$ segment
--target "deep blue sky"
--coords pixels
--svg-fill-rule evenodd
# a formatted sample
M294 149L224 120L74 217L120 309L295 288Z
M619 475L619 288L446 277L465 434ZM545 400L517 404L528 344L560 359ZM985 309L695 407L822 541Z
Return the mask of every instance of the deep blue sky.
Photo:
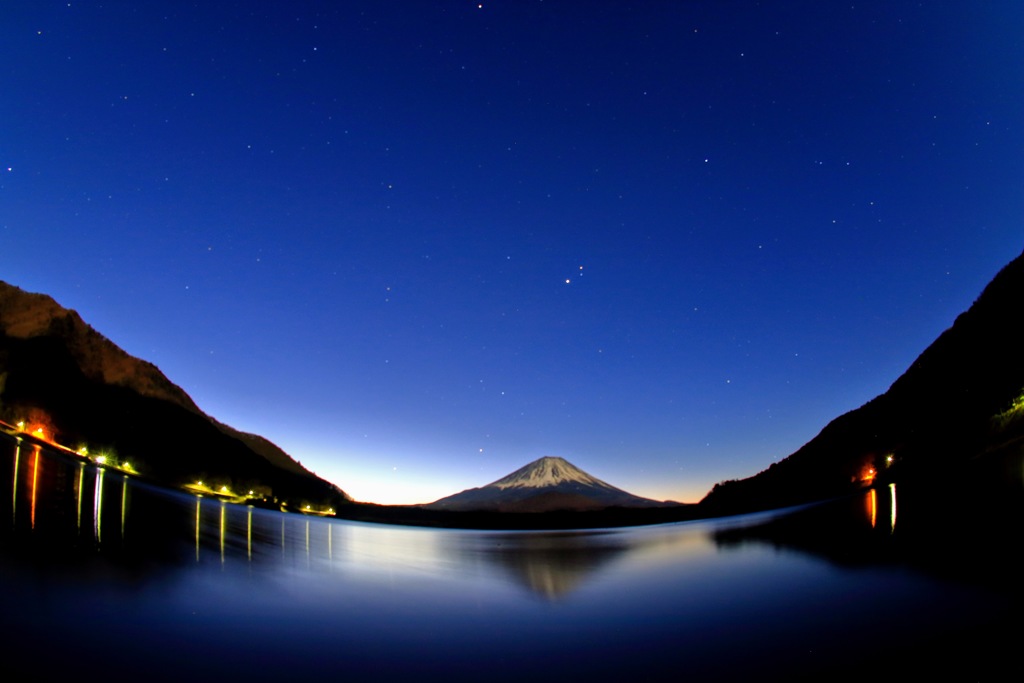
M1017 2L616 2L539 0L343 2L1 1L0 12L0 279L56 298L130 353L154 362L215 418L269 438L361 501L421 503L493 480L542 455L559 455L608 482L649 497L696 501L717 481L752 475L811 439L830 420L881 393L1024 246L1024 4Z

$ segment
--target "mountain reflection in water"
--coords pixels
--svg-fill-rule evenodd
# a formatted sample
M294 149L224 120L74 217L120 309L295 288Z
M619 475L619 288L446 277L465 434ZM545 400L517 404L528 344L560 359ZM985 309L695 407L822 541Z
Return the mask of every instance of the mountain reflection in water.
M788 512L628 529L551 532L490 532L382 526L270 511L154 488L134 478L28 444L0 441L0 485L12 495L0 519L0 568L7 587L0 602L4 680L56 680L90 670L106 680L210 680L231 675L257 681L362 675L377 681L419 678L450 681L539 679L646 680L664 676L694 680L798 680L860 671L886 681L932 673L982 680L1019 676L1019 545L1022 479L1019 453L998 474L1001 487L956 500L932 487L883 487L862 496Z

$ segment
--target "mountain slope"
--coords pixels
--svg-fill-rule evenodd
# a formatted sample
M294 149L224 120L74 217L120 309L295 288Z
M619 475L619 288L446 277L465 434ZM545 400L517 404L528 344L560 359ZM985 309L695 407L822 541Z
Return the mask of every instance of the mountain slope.
M86 324L75 311L65 309L47 295L27 292L0 281L0 333L10 338L24 340L45 337L56 337L66 340L68 350L82 374L92 381L126 387L141 395L167 400L200 415L200 410L185 392L166 378L154 364L132 357Z
M1022 442L1021 420L1004 425L993 418L1007 410L1024 391L1024 356L1021 352L1019 327L1024 296L1024 253L1001 270L967 311L961 314L882 395L832 421L817 436L793 454L751 478L718 484L700 504L715 513L762 509L805 502L843 493L872 480L872 473L881 480L908 478L947 480L956 476L957 468L989 452Z
M85 323L76 312L65 309L48 296L26 292L0 281L0 419L12 422L22 419L44 423L57 442L73 446L88 444L91 450L106 450L131 461L142 474L174 486L199 479L238 490L253 489L271 490L273 496L290 502L334 505L349 499L340 489L309 472L271 442L257 436L240 432L205 415L182 389L166 378L155 365L132 357Z
M428 509L470 511L541 512L560 510L588 510L612 507L654 507L666 504L628 493L596 478L559 457L543 457L484 487L469 489L423 506Z

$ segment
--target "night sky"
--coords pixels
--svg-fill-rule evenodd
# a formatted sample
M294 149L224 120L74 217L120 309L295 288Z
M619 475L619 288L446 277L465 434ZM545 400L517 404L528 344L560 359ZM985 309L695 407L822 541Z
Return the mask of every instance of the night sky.
M360 501L422 503L498 478L540 456L554 455L639 496L695 502L717 481L753 475L812 439L828 421L884 391L1024 246L1024 2L787 2L534 0L343 2L1 0L0 7L0 280L49 294L131 354L153 362L218 420L265 436Z

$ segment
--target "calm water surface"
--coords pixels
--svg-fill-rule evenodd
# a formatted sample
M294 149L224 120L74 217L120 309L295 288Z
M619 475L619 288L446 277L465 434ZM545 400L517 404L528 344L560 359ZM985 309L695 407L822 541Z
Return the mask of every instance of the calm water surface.
M486 532L379 526L269 511L156 489L114 472L23 446L18 452L4 440L0 448L6 504L0 507L0 610L2 679L47 681L86 676L109 680L347 680L541 681L554 680L798 680L860 671L880 681L939 671L949 680L1019 680L1020 598L1020 509L1016 503L979 511L981 521L949 513L959 502L946 494L946 513L916 512L915 495L887 487L853 499L793 512L628 529L552 532ZM1019 501L1020 472L1008 488Z

